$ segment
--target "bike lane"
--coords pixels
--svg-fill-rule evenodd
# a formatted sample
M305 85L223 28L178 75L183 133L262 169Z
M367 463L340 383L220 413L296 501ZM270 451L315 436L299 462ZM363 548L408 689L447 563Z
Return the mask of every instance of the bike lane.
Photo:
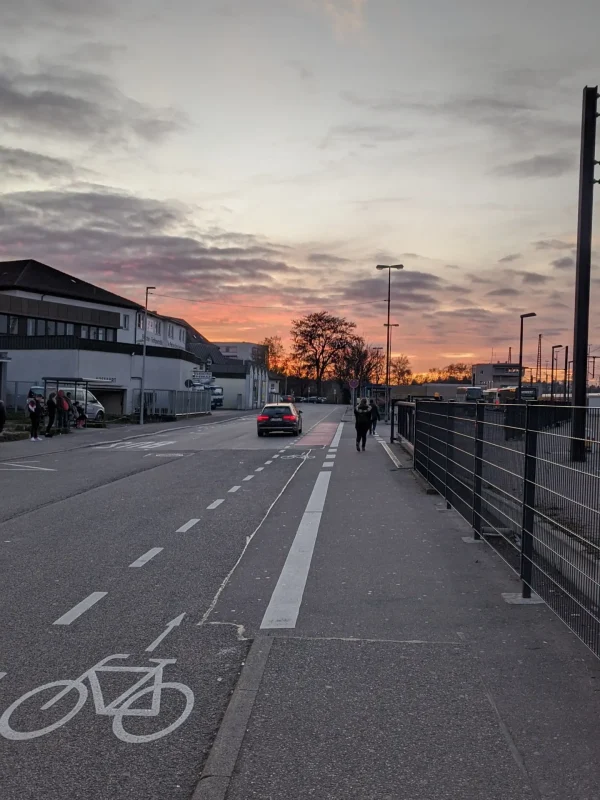
M11 534L24 541L42 528L47 539L37 540L36 550L23 548L6 566L1 669L7 673L0 681L0 796L5 800L51 800L191 797L203 761L245 657L249 643L235 625L197 625L254 531L297 469L297 476L288 486L291 494L304 484L304 457L284 459L285 449L277 462L265 450L231 454L241 464L229 466L219 488L190 463L127 478L123 493L118 486L95 490L86 497L65 500L63 524L42 508L11 524ZM95 671L83 676L104 658L121 654L129 657L111 663L138 668L153 666L152 658L177 660L165 666L161 683L174 684L154 693L145 692L121 713L109 705L139 679L140 673L100 672L101 695L92 691ZM138 567L130 567L154 546L164 549ZM14 738L15 734L39 731L53 725L57 727L40 737ZM107 520L107 507L115 525L94 531L94 519ZM42 708L67 687L55 681L74 681L67 693L53 705ZM76 617L78 604L107 591ZM160 708L156 716L133 715L132 711L150 710ZM31 696L31 691L47 683L56 684ZM267 459L275 469L256 471ZM160 737L138 742L130 738L156 735ZM215 497L225 502L209 511ZM194 699L193 711L188 713L190 692ZM255 582L251 590L264 594ZM231 484L242 487L230 494Z

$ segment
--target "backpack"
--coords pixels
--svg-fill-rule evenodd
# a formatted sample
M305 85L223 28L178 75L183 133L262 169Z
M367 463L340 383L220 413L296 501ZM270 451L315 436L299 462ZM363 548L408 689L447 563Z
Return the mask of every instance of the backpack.
M62 396L58 398L58 402L59 408L65 412L69 410L69 406L68 402L64 396Z

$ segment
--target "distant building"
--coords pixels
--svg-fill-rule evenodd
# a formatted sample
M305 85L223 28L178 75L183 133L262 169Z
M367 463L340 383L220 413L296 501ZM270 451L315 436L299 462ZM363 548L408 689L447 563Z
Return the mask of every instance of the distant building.
M518 364L506 362L499 362L495 363L474 364L472 367L472 385L487 388L514 387L518 386L519 376L519 368Z
M242 361L249 361L255 364L266 364L268 356L268 347L260 344L244 342L214 342L224 356L229 359L238 359Z

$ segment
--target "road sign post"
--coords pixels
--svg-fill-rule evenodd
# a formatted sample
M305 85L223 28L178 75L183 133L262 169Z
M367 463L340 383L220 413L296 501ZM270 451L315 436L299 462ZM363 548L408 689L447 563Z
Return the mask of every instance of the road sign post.
M360 384L359 380L355 379L351 379L348 383L351 390L351 399L353 410L356 405L356 390Z

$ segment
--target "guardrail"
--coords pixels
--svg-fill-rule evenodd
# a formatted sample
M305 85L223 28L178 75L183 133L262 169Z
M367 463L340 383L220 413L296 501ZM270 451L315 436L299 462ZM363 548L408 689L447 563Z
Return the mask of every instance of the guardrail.
M418 401L414 404L396 402L395 431L414 445L414 467L472 526L475 538L485 540L521 578L524 598L536 592L596 655L600 656L600 408L574 409L568 406L467 404L432 401ZM585 414L587 435L582 442L585 461L573 461L571 455L573 413Z

